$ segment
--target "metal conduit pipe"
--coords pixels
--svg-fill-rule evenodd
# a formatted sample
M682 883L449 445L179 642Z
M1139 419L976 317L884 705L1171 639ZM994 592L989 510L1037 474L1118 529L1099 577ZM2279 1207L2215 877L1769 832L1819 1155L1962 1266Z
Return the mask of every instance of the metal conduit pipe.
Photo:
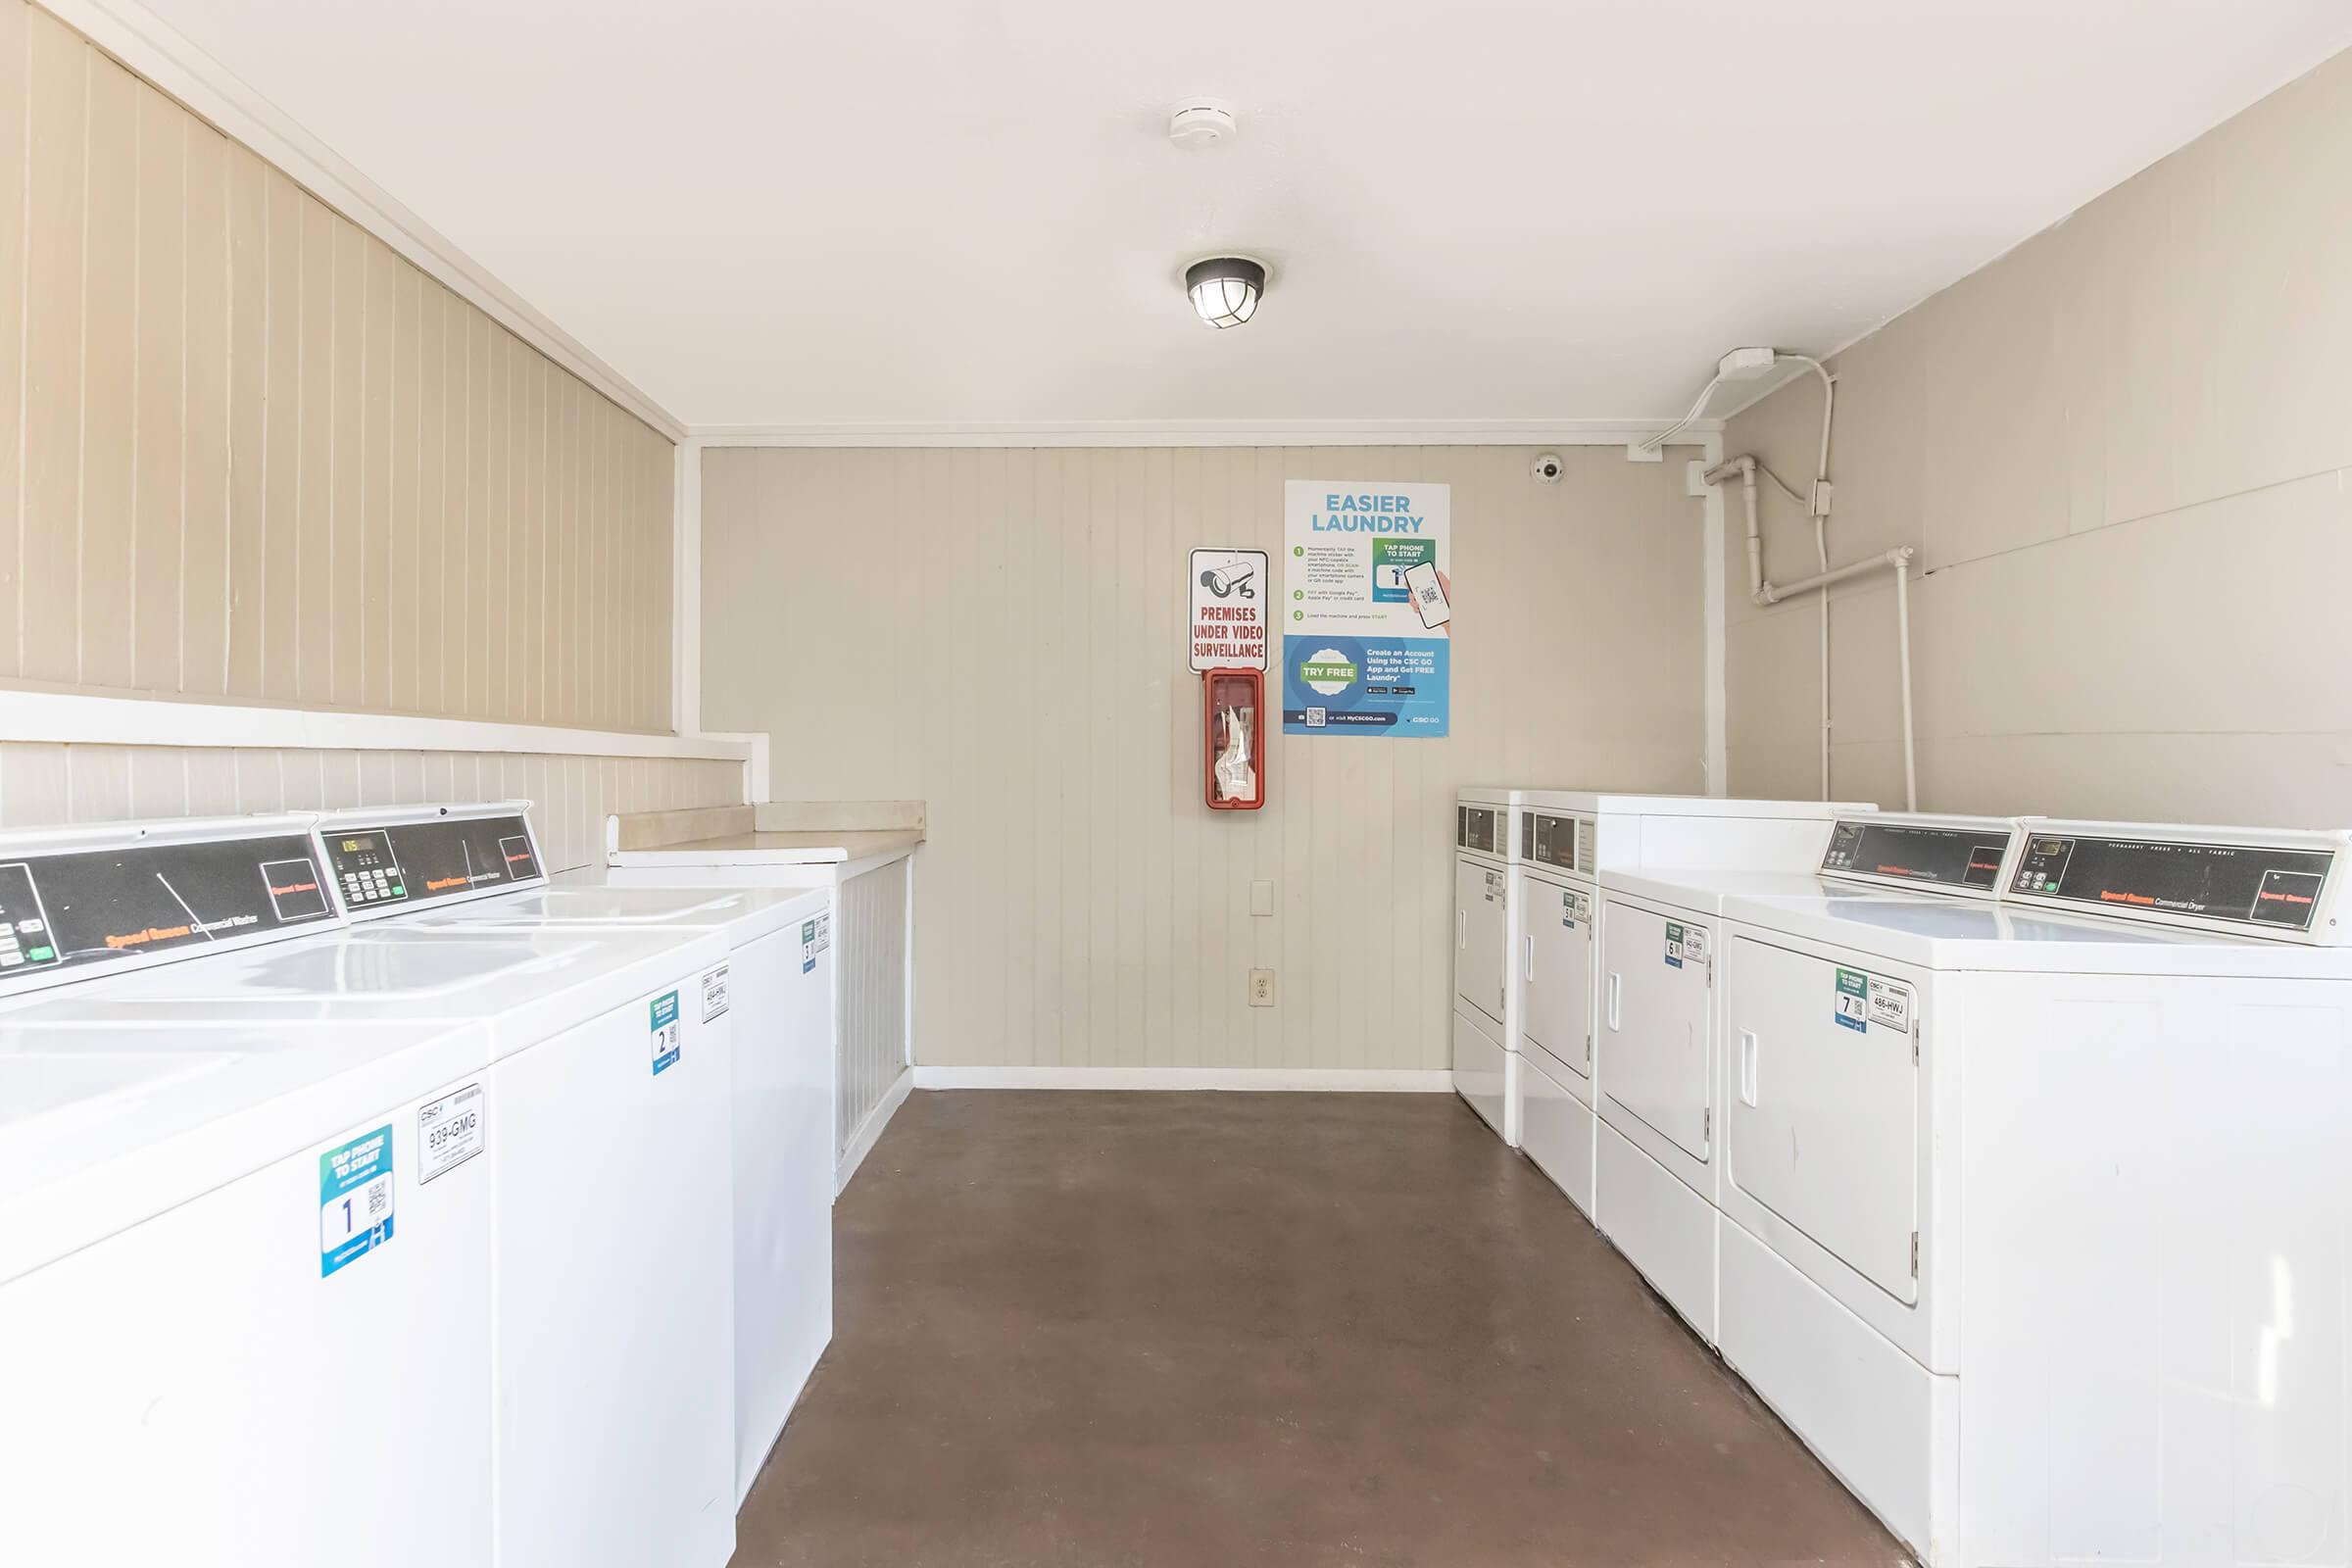
M1823 591L1833 584L1888 568L1895 572L1902 710L1906 809L1917 809L1916 769L1909 637L1908 571L1917 551L1911 546L1897 547L1851 564L1786 584L1775 584L1764 575L1761 532L1756 491L1757 460L1749 453L1730 458L1703 472L1702 479L1716 486L1737 475L1741 481L1751 603L1765 609L1805 593ZM1827 692L1828 672L1825 653L1823 674L1822 741L1826 775L1830 723ZM1829 798L1825 775L1824 798Z

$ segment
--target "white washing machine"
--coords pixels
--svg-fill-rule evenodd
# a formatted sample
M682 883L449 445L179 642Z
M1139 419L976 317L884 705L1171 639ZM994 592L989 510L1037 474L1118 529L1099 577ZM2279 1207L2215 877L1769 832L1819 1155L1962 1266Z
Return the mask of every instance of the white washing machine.
M1931 1564L2343 1562L2352 1550L2352 1147L2341 1127L2352 1085L2352 956L2343 946L2346 834L2032 822L1996 903L1875 898L1726 899L1721 959L1728 1113L1722 1195L1721 1351L1842 1479Z
M830 907L823 889L555 885L533 878L462 903L407 906L405 899L378 901L368 913L403 915L410 928L432 930L708 931L728 944L729 962L708 976L697 1004L707 1016L731 1018L733 1211L735 1487L738 1505L747 1494L832 1333L831 1207L833 1197L831 1002L832 952L818 942L818 924ZM535 863L535 849L521 804L337 812L320 816L318 829L331 856L345 844L382 844L395 860L415 858L406 848L413 827L445 819L505 818L519 853ZM356 866L335 879L348 887L363 874Z
M1453 868L1456 938L1453 956L1452 1073L1455 1090L1511 1148L1519 1144L1516 1048L1507 1045L1513 1038L1509 1001L1509 957L1514 940L1509 904L1509 856L1512 843L1512 791L1479 788L1457 794Z
M1596 1221L1600 1229L1704 1341L1717 1341L1723 1060L1717 960L1723 942L1722 908L1727 898L1817 897L1843 885L1859 896L1893 898L1938 892L1990 901L2018 829L2000 819L1876 813L1836 820L1815 872L1692 868L1603 870L1598 878L1603 908L1598 1034L1605 1070L1597 1080Z
M478 1153L489 1042L475 1023L195 1020L154 1007L117 1024L76 1015L154 963L191 970L309 946L335 923L312 862L306 820L244 818L7 835L0 847L0 1559L28 1563L491 1563L490 1176Z
M733 1551L732 1256L728 1018L704 1019L704 978L727 964L726 945L710 933L429 931L390 922L126 975L87 999L63 993L41 1004L63 1015L124 1022L163 1017L307 1022L328 1034L347 1022L392 1019L479 1023L489 1035L481 1134L491 1180L492 1466L496 1560L507 1568L560 1564L722 1564ZM396 864L385 889L453 895L514 877L497 822L417 823L391 846L327 847L330 875Z
M1867 805L1531 790L1515 792L1517 855L1510 874L1513 907L1523 911L1523 928L1511 931L1518 1004L1512 1018L1519 1069L1512 1090L1517 1108L1511 1117L1527 1155L1589 1216L1595 1214L1597 1137L1595 1075L1601 1070L1599 945L1606 927L1598 875L1616 868L1705 865L1793 869L1810 866L1818 857L1833 815L1871 809Z

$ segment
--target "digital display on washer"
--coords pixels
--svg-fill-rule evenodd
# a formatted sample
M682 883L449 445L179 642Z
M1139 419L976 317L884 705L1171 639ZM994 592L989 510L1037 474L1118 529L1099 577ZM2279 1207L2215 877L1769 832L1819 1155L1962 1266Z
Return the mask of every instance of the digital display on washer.
M1497 851L1497 812L1495 808L1479 807L1457 807L1457 847L1492 854Z
M2012 885L2012 892L2126 909L2137 908L2308 931L2335 856L2330 852L2229 844L2036 835L2030 838Z
M1903 882L1997 890L2000 869L2010 842L2010 834L2000 830L1872 821L1867 819L1838 819L1819 867L1825 873L1868 876Z
M1532 813L1529 819L1528 846L1525 857L1529 860L1567 869L1577 869L1578 820L1573 817Z
M543 879L527 825L519 814L489 817L441 818L369 827L320 828L330 872L347 907L356 911L392 906L420 904L487 888Z
M24 974L99 966L121 958L210 944L330 917L308 837L294 834L180 843L136 843L101 850L24 856L0 861L0 984Z

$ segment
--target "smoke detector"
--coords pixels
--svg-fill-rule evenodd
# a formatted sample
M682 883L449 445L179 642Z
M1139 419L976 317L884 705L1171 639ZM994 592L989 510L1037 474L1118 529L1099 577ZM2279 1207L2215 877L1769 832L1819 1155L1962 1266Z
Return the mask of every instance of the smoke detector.
M1169 138L1181 149L1205 149L1229 143L1238 136L1238 121L1232 105L1221 100L1204 98L1190 98L1174 110L1169 121Z

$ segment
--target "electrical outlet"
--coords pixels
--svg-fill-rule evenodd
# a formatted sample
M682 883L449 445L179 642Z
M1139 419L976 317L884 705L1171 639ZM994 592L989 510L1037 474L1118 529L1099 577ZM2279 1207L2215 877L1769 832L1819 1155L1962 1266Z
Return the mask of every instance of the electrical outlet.
M1275 1004L1275 972L1271 969L1251 969L1250 973L1249 1004L1253 1007L1272 1007Z

